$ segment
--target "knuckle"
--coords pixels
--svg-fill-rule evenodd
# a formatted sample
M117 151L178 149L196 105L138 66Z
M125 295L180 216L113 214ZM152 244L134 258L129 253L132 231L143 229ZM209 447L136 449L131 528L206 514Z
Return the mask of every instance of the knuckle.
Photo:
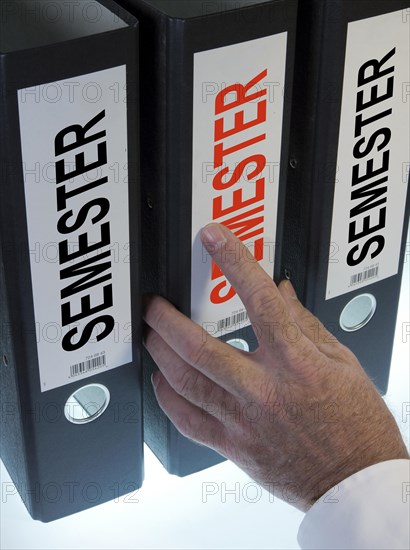
M338 342L337 348L338 354L338 358L340 363L345 365L349 365L356 369L363 370L363 368L360 363L356 355L348 348L344 345Z
M286 354L286 363L290 372L294 373L302 373L306 374L323 361L327 361L327 358L320 353L315 345L307 342L303 345L297 346L288 346Z
M299 310L295 316L295 320L301 322L303 325L311 327L314 331L320 332L324 330L324 327L320 320L309 311L303 307Z
M184 414L179 417L177 421L177 425L178 429L182 435L192 440L218 451L220 453L227 457L226 450L226 440L224 430L222 426L208 426L206 420L198 421L198 419L195 420L189 415Z
M202 341L200 345L192 345L187 351L187 357L189 364L195 367L198 366L205 366L211 362L214 354L207 341Z
M260 312L263 316L263 312L274 310L279 314L283 313L285 309L283 303L277 295L272 291L272 287L266 280L254 287L250 292L246 300L247 304L246 305L254 311Z
M217 451L224 456L228 457L226 450L226 441L225 430L222 428L218 427L213 429L208 433L206 435L206 441L202 436L201 439L198 436L198 440L203 443Z
M180 377L176 380L175 385L175 389L179 395L183 397L188 398L192 396L194 392L197 387L199 379L199 374L191 369L183 372Z
M186 414L180 414L176 421L176 425L178 429L178 430L182 435L191 439L195 439L195 434L196 430L194 428L190 415Z
M147 330L144 338L144 342L145 346L148 350L152 350L156 348L159 342L159 337L157 333L152 329L148 329L150 330Z

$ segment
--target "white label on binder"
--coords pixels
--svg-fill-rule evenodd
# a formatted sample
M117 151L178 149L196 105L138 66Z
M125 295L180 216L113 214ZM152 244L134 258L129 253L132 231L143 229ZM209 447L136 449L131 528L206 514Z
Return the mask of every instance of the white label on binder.
M223 223L237 235L269 274L273 276L274 265L282 128L287 39L287 32L195 54L194 61L193 182L192 209L191 317L211 334L218 337L248 326L250 322L242 302L234 290L203 248L199 236L200 229L211 222ZM237 250L229 253L239 254Z
M126 66L120 66L90 74L19 90L18 97L32 285L41 391L47 391L132 362L130 288L127 141L126 82Z
M410 21L402 11L395 12L350 23L348 30L341 119L331 238L331 247L328 270L326 299L330 299L375 283L398 273L408 181L410 137Z

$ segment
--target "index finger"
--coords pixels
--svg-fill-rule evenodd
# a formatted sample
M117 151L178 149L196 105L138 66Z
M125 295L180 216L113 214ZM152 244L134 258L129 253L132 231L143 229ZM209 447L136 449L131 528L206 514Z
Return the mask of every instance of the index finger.
M260 344L264 344L268 346L286 344L287 327L295 325L295 321L290 314L286 303L273 280L262 268L246 246L223 225L212 223L204 228L201 233L201 239L203 244L229 282L232 289L236 291L245 306Z

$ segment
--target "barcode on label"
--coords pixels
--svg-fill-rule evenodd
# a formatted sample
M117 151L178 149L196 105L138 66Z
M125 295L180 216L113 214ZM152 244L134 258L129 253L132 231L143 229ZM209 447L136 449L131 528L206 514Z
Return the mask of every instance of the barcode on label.
M225 329L228 329L249 319L248 314L245 310L241 312L234 315L221 320L217 322L217 331L219 332Z
M75 364L70 367L70 371L71 377L86 373L92 370L107 366L106 365L106 358L105 354L99 356L89 360Z
M352 276L351 275L350 286L352 286L361 283L378 276L379 268L379 266L376 266L369 269L359 273Z

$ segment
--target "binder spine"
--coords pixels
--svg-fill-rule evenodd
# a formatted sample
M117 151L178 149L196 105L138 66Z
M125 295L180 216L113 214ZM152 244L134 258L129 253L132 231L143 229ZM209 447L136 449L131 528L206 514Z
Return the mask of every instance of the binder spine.
M13 229L3 223L14 206L10 203L11 189L21 170L13 163L14 153L12 149L15 144L13 132L10 132L8 140L3 132L0 143L0 168L3 187L2 198L0 202L0 408L0 455L30 514L35 518L40 517L39 504L35 502L35 489L32 480L37 478L37 455L34 451L33 428L32 423L24 421L24 410L30 410L30 393L27 386L27 380L18 370L17 365L25 361L23 323L19 314L23 292L13 293L13 287L19 286L19 275L13 279L7 276L7 271L11 272L10 267L19 264L23 244L12 240ZM10 123L11 115L15 106L9 99L7 88L8 82L7 61L0 56L0 125L4 128L13 128Z
M147 183L142 186L142 252L144 259L142 274L143 291L148 293L153 292L165 294L167 285L166 279L167 271L162 267L167 260L167 245L169 238L166 225L167 211L160 206L166 204L166 187L159 183L164 181L168 157L167 150L168 137L167 118L167 97L169 85L166 72L158 70L158 66L165 68L168 49L167 21L165 17L157 17L155 11L148 4L141 4L139 16L144 23L140 29L140 43L144 45L145 54L141 54L140 61L141 80L140 95L141 106L140 111L143 139L141 139L141 180ZM122 2L127 8L132 9L130 2ZM151 250L155 242L155 251Z
M107 6L101 27L68 26L66 40L43 44L44 33L27 36L34 42L22 47L13 36L14 50L6 44L0 57L2 102L0 109L1 168L7 176L1 179L2 197L0 208L1 360L6 359L0 366L2 406L1 455L32 517L47 522L84 510L138 489L142 482L142 462L143 458L140 348L140 279L138 97L138 25L136 19L121 11L109 13L114 3L104 0L101 5ZM91 320L99 321L102 310L110 315L111 333L104 335L104 323L82 342L74 337L64 338L73 329L78 331ZM48 101L46 92L48 87L66 94L61 101ZM44 256L44 246L51 242L58 253L57 260ZM50 338L44 330L50 323L58 330ZM77 318L66 322L68 298L73 297L69 315ZM85 33L76 39L69 33L80 30ZM97 96L86 96L87 85ZM28 172L34 165L37 171L34 177ZM92 270L80 271L94 261ZM99 262L101 253L110 265ZM12 416L4 407L12 404ZM109 363L99 359L111 355Z
M167 31L167 21L165 17L157 17L155 11L148 5L142 5L139 16L143 22L140 29L140 40L147 55L141 55L141 88L140 92L142 137L141 142L141 181L146 183L141 187L142 199L142 257L144 258L142 274L142 293L156 293L164 296L168 296L168 271L167 267L169 234L167 227L168 211L163 205L167 205L167 187L163 185L166 175L168 157L167 148L168 139L167 112L168 80L166 71L158 71L157 67L167 67L168 38ZM170 427L167 418L159 409L151 382L151 375L157 367L145 347L142 352L144 397L143 401L145 430L144 439L168 471L172 471L168 449ZM125 4L129 10L133 7Z
M0 246L0 320L1 324L0 345L1 356L0 361L0 401L1 405L0 428L0 452L2 459L8 470L12 479L16 486L20 485L28 487L29 476L27 470L27 462L24 458L27 454L24 428L21 418L21 406L19 402L15 366L16 365L13 342L13 331L10 321L9 308L6 294L4 268L2 259L3 251ZM30 502L25 502L29 512L33 515L33 508Z
M167 238L166 260L167 264L166 277L166 296L172 303L176 304L184 314L190 317L190 292L191 288L190 267L191 250L187 238L191 225L191 203L192 185L190 185L191 176L189 172L191 164L192 136L192 118L191 89L193 76L192 67L192 60L188 53L187 21L175 19L168 19L166 25L167 46L166 59L166 78L167 82L166 91L166 180L165 180L167 212L165 227Z
M196 113L194 105L194 87L205 83L195 83L195 64L198 56L214 50L245 49L244 43L267 39L272 56L277 54L272 46L273 36L282 34L278 57L283 53L284 34L287 33L286 92L282 148L282 157L274 160L286 164L288 137L288 122L293 64L296 4L293 0L238 2L233 5L218 4L206 5L200 1L120 0L122 4L141 20L142 76L141 80L143 213L144 291L161 294L171 301L185 314L201 324L205 321L217 321L216 316L200 318L193 314L192 296L197 294L192 288L193 259L192 244L197 237L199 219L193 211L193 187L201 184L197 175L193 175L194 119ZM219 455L188 440L179 434L158 407L151 385L150 376L156 366L144 350L144 382L145 440L171 473L186 475L224 460ZM218 336L225 340L243 337L255 348L258 344L250 326ZM250 74L240 75L244 85L262 71L264 67L253 74L252 62L248 59L246 67ZM279 197L279 202L282 206L286 168L282 163ZM266 214L267 224L276 224L276 213L272 207ZM212 212L208 206L203 209L206 219L201 221L201 226L212 221ZM275 147L280 139L281 121L275 119ZM207 134L214 123L213 114L205 121ZM282 210L280 206L277 238L281 238ZM226 80L218 74L218 86L223 87ZM209 152L202 162L213 163ZM238 84L236 75L231 75L232 85ZM247 116L251 120L256 114L248 109ZM241 54L237 53L233 63L236 67ZM283 87L285 77L281 73L279 85ZM279 262L276 261L275 276L279 274ZM279 186L279 180L275 178L274 185ZM254 187L247 190L250 196ZM227 72L232 67L226 63ZM261 53L264 61L267 54ZM215 95L207 101L215 100Z
M371 2L308 0L300 4L296 60L295 91L293 105L290 156L291 168L289 174L286 208L286 228L282 260L282 276L290 276L301 299L340 341L351 348L381 391L386 391L393 340L409 211L409 203L406 176L403 180L396 158L403 155L403 145L407 139L406 122L409 118L400 94L400 82L408 64L408 47L403 46L409 34L408 2L399 0ZM385 139L391 131L391 156L396 159L390 163L387 195L382 197L381 180L368 178L369 188L361 187L371 169L387 157ZM378 82L365 82L373 66L395 49L395 69L391 63L383 66L396 75ZM355 259L366 250L372 258L354 272L347 264L346 237L357 247ZM374 126L375 135L365 132L355 135L360 127L357 109L378 120L384 117L385 128ZM386 229L386 234L375 236L378 210L369 206L380 206L380 226L383 221L383 204L387 196L391 227ZM345 308L352 303L361 307L363 319L351 326L343 323L343 314L358 310ZM378 265L376 241L385 238L388 243ZM372 243L370 250L360 235L360 223L365 234L367 224ZM395 112L389 122L384 115L391 106L386 103L391 92ZM355 170L365 177L355 188L351 181ZM375 159L365 153L371 149L382 149ZM348 217L360 211L363 215L353 220ZM393 121L400 110L402 122ZM362 70L367 70L365 79L359 77ZM397 218L392 222L391 214L394 209ZM347 205L346 192L352 200ZM393 183L400 180L402 186Z
M321 105L318 100L318 75L320 63L309 64L309 72L298 68L308 66L310 58L320 59L321 47L324 43L322 22L324 17L322 11L313 12L307 2L299 2L296 38L296 55L291 118L291 128L298 129L291 134L289 150L286 196L285 230L283 237L280 279L289 278L300 296L305 296L310 289L308 282L308 265L312 270L317 263L312 256L318 253L316 247L309 246L314 231L310 214L314 200L314 181L311 175L314 169L313 150L315 139L315 124ZM307 77L313 82L313 86L306 86ZM317 274L311 271L313 277Z

